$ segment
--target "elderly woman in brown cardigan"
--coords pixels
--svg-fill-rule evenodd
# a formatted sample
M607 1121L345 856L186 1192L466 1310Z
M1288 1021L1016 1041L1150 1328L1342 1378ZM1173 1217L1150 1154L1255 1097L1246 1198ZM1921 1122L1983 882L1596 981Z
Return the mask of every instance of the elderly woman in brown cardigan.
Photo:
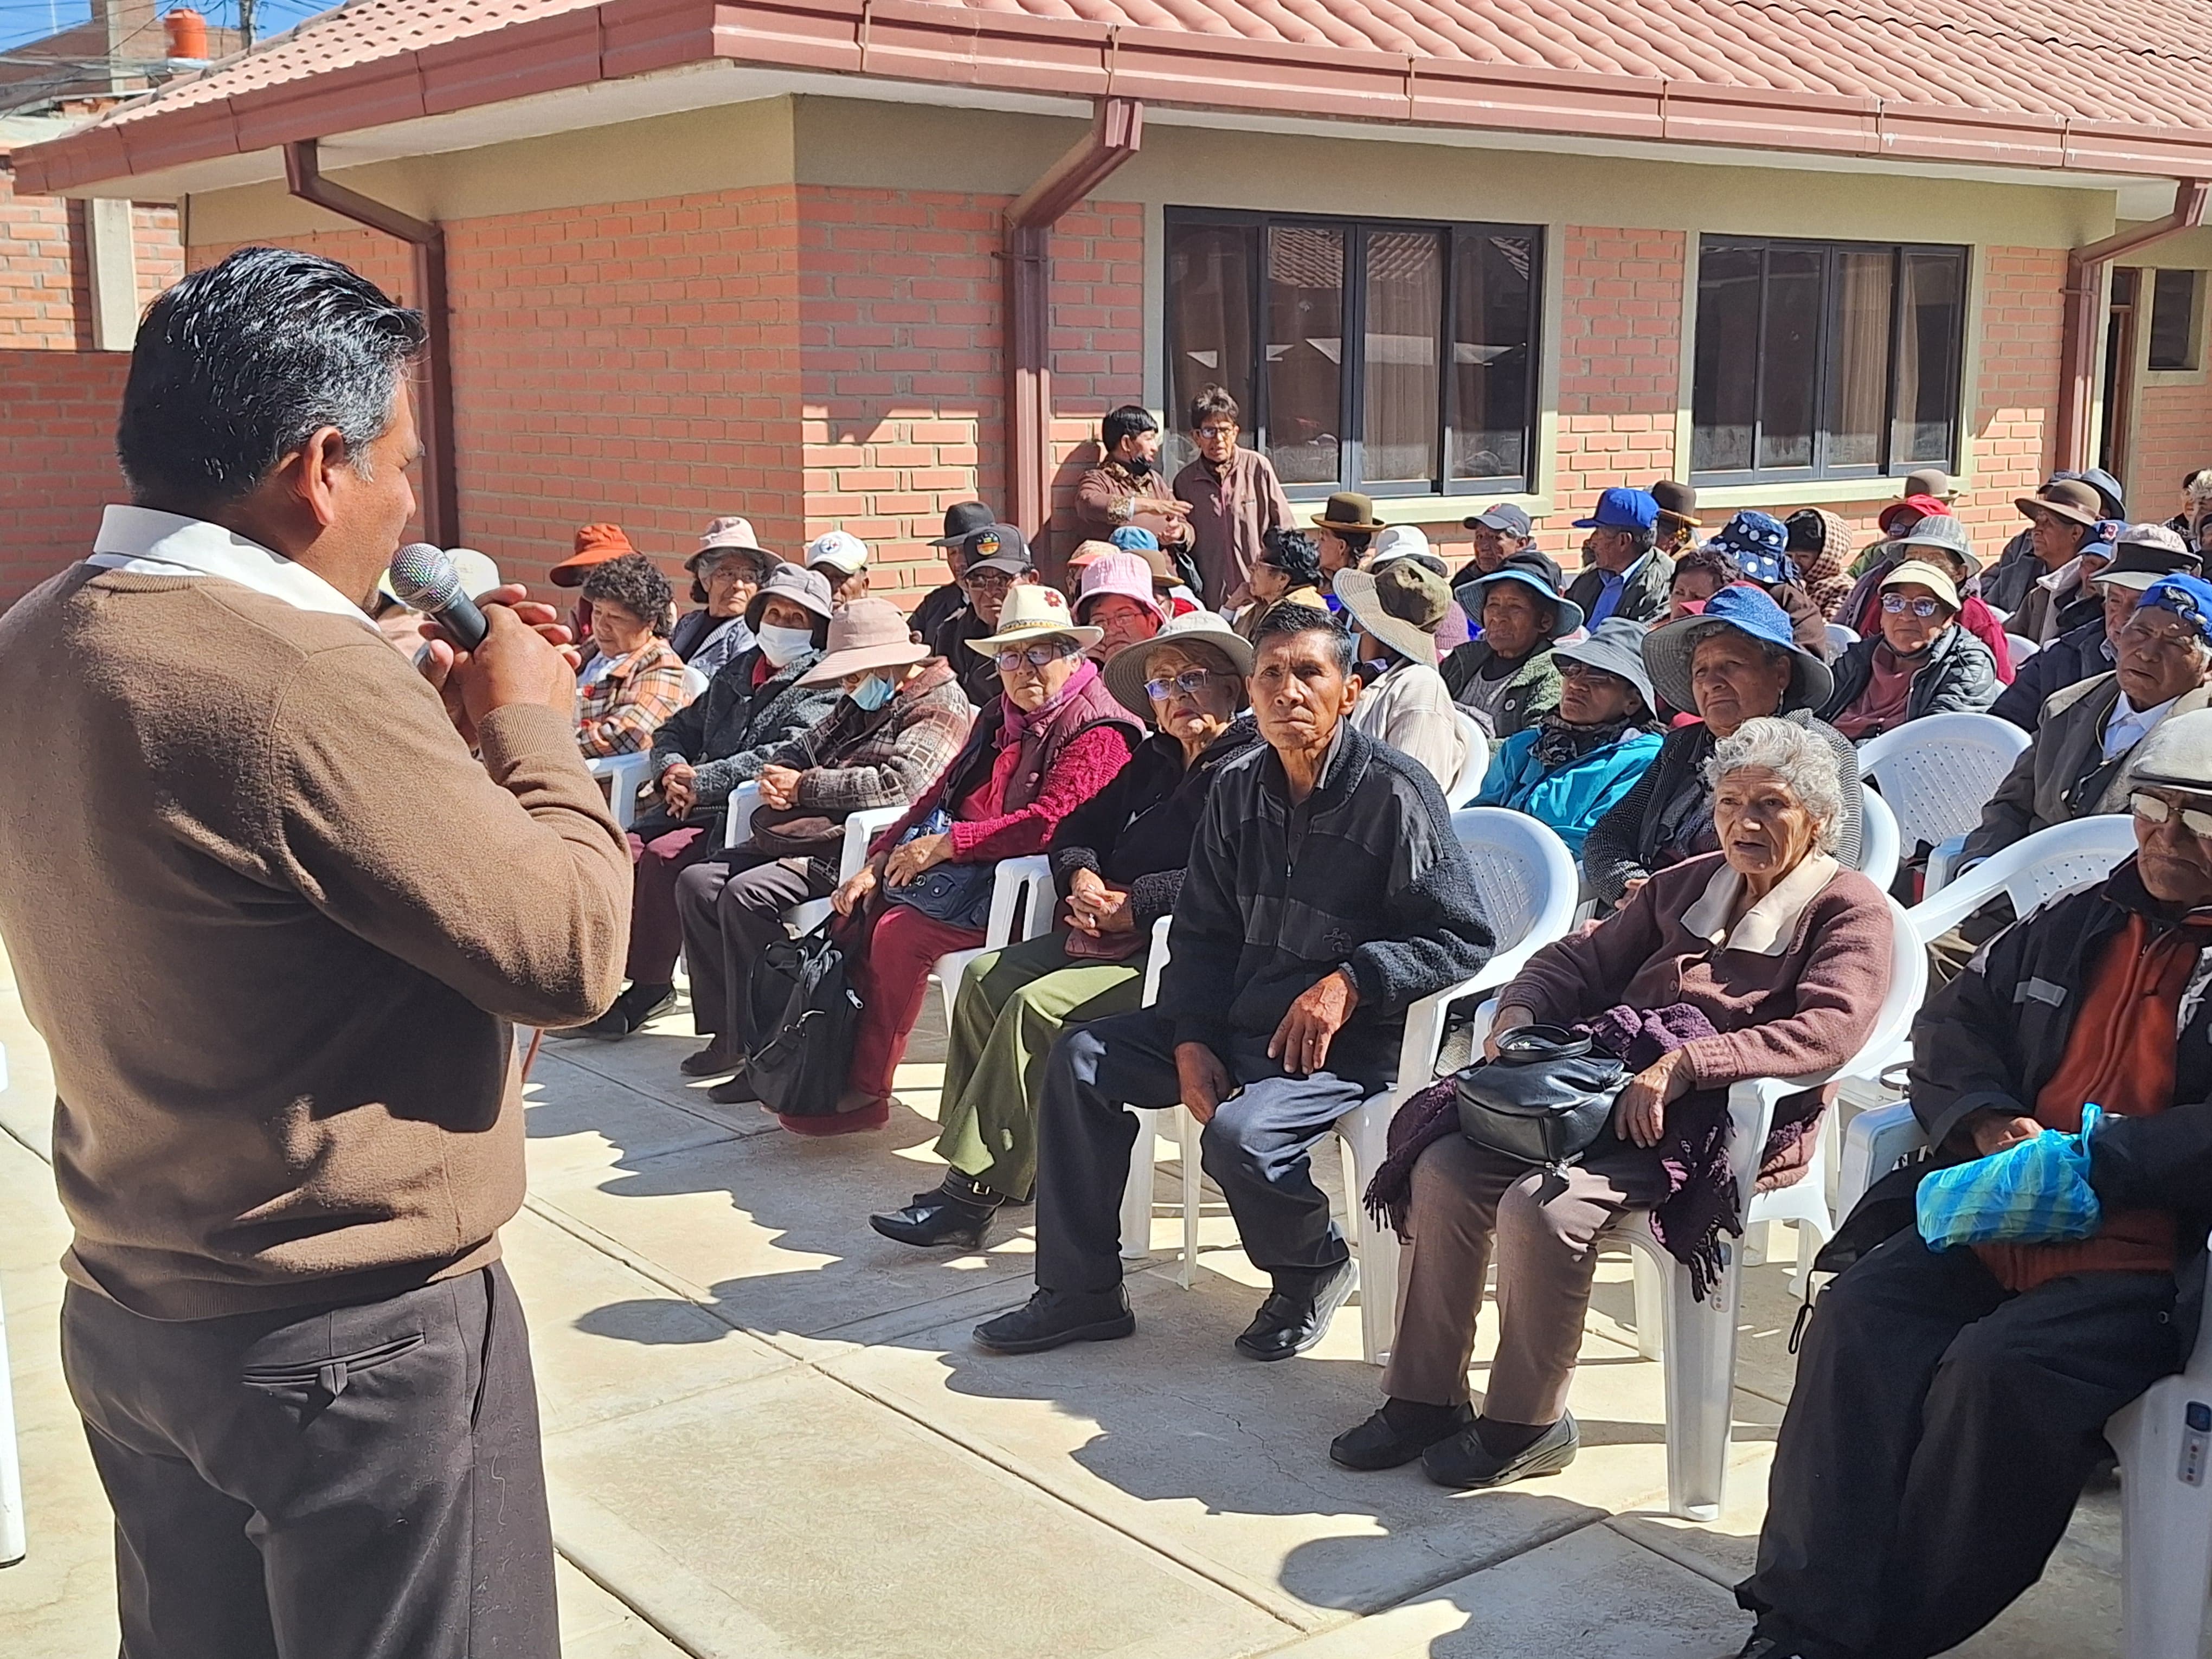
M1843 809L1832 754L1822 738L1787 720L1751 719L1718 744L1709 764L1720 851L1662 869L1608 921L1540 950L1501 995L1489 1052L1503 1032L1531 1024L1578 1027L1638 1069L1618 1097L1611 1126L1577 1162L1560 1170L1528 1164L1462 1137L1447 1084L1413 1098L1392 1127L1393 1151L1368 1199L1393 1215L1403 1234L1399 1324L1379 1412L1334 1442L1331 1456L1351 1468L1388 1468L1420 1457L1431 1479L1451 1487L1480 1489L1565 1468L1579 1441L1567 1406L1601 1237L1629 1211L1650 1210L1664 1243L1698 1275L1714 1270L1719 1231L1741 1228L1726 1159L1726 1089L1745 1078L1807 1076L1842 1066L1865 1043L1888 987L1892 916L1878 889L1832 856ZM1817 1091L1785 1103L1761 1162L1766 1185L1801 1174L1822 1103ZM1479 1418L1469 1403L1468 1363L1492 1243L1498 1259L1498 1348Z

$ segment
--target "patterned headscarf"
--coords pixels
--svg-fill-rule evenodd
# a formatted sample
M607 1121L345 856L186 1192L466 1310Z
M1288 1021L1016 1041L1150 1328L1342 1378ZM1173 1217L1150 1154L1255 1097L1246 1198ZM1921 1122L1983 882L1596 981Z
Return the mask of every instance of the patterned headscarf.
M1799 569L1802 582L1823 615L1832 618L1854 586L1849 572L1852 554L1851 533L1844 518L1831 511L1808 507L1790 515L1786 521L1790 552Z

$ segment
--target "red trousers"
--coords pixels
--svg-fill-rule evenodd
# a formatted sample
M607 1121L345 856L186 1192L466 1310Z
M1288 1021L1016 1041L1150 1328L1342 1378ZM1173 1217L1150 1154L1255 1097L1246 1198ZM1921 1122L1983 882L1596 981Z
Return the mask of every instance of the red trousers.
M864 1003L848 1086L872 1097L887 1097L892 1091L892 1079L925 1000L929 973L936 958L949 952L981 947L985 938L984 931L939 922L906 905L889 905L876 918L866 946L852 972ZM950 999L958 988L948 985L943 993Z
M635 865L633 915L625 977L635 984L663 985L671 982L683 940L676 896L676 879L691 865L723 855L722 836L705 833L708 826L683 826L661 830L648 841L634 832L628 836Z

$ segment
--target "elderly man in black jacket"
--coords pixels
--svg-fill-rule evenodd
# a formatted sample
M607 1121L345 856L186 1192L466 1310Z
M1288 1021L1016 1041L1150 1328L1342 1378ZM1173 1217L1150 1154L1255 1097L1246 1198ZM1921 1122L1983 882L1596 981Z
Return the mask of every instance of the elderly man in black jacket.
M1134 1329L1119 1257L1119 1203L1139 1123L1128 1109L1186 1104L1204 1126L1203 1163L1227 1197L1249 1258L1273 1279L1273 1290L1236 1346L1253 1359L1284 1359L1317 1343L1356 1280L1346 1245L1311 1174L1310 1153L1340 1117L1392 1082L1407 1006L1477 971L1494 945L1443 798L1425 769L1355 730L1346 717L1359 692L1350 635L1326 612L1285 605L1261 623L1249 689L1264 746L1224 766L1216 777L1175 908L1158 1006L1096 1022L1063 1036L1048 1060L1039 1114L1036 1291L1026 1305L976 1328L976 1341L1000 1352L1024 1352L1127 1335Z
M2089 1473L2105 1454L2105 1419L2183 1364L2202 1315L2212 1202L2212 710L2165 720L2140 746L2130 789L2138 854L2100 884L2060 896L2001 934L1922 1012L1913 1033L1912 1106L1944 1165L1988 1158L2047 1131L2077 1133L2088 1100L2106 1114L2089 1139L2087 1180L2100 1212L2089 1237L1931 1249L1914 1225L1911 1195L1923 1169L1902 1170L1870 1191L1838 1236L1844 1249L1865 1249L1816 1304L1777 1450L1757 1569L1737 1594L1760 1619L1745 1659L1921 1659L1961 1644L2037 1580Z

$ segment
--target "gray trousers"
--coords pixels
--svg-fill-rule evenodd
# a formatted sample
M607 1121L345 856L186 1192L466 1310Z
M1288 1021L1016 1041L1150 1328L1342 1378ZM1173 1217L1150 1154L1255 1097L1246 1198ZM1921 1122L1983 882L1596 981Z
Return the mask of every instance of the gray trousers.
M1401 1251L1398 1328L1382 1386L1392 1398L1453 1406L1470 1398L1468 1372L1487 1269L1496 1251L1498 1346L1485 1394L1484 1413L1499 1422L1533 1425L1555 1423L1564 1415L1581 1344L1601 1237L1626 1212L1664 1195L1656 1163L1625 1146L1613 1157L1603 1138L1587 1160L1557 1174L1476 1146L1455 1133L1428 1147L1414 1166L1408 1215L1410 1241Z
M1120 1207L1139 1123L1127 1107L1163 1108L1180 1100L1172 1017L1149 1007L1096 1021L1064 1035L1048 1058L1038 1122L1036 1283L1042 1288L1070 1291L1107 1290L1121 1282ZM1202 1164L1228 1200L1246 1254L1256 1267L1275 1273L1325 1270L1346 1260L1348 1249L1312 1176L1310 1154L1340 1117L1389 1080L1372 1062L1379 1052L1396 1058L1396 1034L1353 1033L1353 1042L1332 1047L1332 1069L1302 1077L1290 1075L1266 1054L1266 1038L1238 1038L1220 1058L1240 1089L1206 1124L1201 1140Z
M559 1654L554 1573L527 1332L511 1283L499 1266L376 1302L185 1322L151 1321L72 1285L61 1314L64 1370L114 1514L122 1659L552 1659Z
M782 910L832 890L808 877L805 860L775 860L746 846L728 850L723 858L692 865L677 876L675 890L696 1030L702 1036L728 1036L739 1048L749 1049L756 1039L744 1006L751 962L769 942L787 936L780 918Z

